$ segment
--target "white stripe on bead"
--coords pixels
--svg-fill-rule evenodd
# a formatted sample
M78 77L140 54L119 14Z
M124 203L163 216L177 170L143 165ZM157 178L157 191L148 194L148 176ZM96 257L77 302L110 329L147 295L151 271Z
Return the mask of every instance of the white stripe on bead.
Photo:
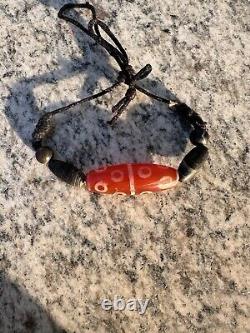
M133 169L131 164L127 164L128 169L129 181L130 187L130 191L131 195L135 195L135 187L134 176Z

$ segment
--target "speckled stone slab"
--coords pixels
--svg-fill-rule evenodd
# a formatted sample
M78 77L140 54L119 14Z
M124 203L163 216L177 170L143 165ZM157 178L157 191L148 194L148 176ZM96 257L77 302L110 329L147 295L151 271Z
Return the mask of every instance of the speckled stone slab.
M209 333L250 332L249 234L249 122L247 80L249 69L249 20L247 16L248 2L244 0L183 1L165 0L111 0L95 1L99 15L111 28L125 47L136 70L151 62L153 71L143 83L144 87L166 97L172 94L198 111L207 122L210 134L210 158L199 175L187 184L167 193L135 197L99 196L66 185L55 179L46 167L37 163L31 145L31 134L41 115L105 88L115 81L118 71L117 66L107 53L75 28L57 18L58 9L68 0L0 0L1 35L0 40L0 256L0 333L47 333L56 332L79 333L135 333L173 333L190 332ZM190 147L187 132L183 130L178 120L164 105L139 94L113 128L106 124L111 117L111 107L125 94L123 86L109 95L71 110L59 118L56 133L51 144L63 159L70 161L85 171L109 163L136 162L154 162L176 166ZM115 295L128 299L133 298L151 299L144 316L135 311L104 311L101 306L102 299L113 299Z

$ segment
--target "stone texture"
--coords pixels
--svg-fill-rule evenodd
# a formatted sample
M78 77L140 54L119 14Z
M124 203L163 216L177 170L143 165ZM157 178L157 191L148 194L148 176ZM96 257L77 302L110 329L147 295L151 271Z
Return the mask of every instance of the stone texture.
M143 84L147 88L163 96L173 93L201 114L208 123L210 135L210 158L201 172L188 184L165 194L132 197L100 196L92 195L83 189L75 189L56 180L45 166L36 162L31 145L31 136L40 115L106 87L115 81L118 70L116 65L101 48L74 28L57 18L58 9L68 1L50 0L0 0L1 33L0 40L0 128L1 132L0 149L0 333L53 332L130 332L205 332L249 332L249 292L249 158L249 115L247 111L247 76L249 69L249 42L247 14L247 1L190 1L109 0L96 1L100 17L107 22L126 48L132 63L137 70L147 63L151 63L153 71ZM51 144L62 157L85 170L111 163L152 161L177 166L185 152L190 148L187 138L175 116L163 105L138 94L135 100L113 128L105 124L111 117L111 107L124 93L124 86L111 94L70 111L58 121L55 135ZM150 298L150 304L144 316L134 312L104 311L99 304L103 298L113 299L115 294L127 298Z

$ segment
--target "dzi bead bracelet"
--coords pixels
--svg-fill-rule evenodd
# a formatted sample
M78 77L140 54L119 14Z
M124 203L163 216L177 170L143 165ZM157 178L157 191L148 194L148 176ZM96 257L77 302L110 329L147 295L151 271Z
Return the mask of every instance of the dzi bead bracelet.
M90 37L101 46L115 59L121 70L120 71L117 80L113 85L98 93L85 98L69 105L45 114L41 117L33 133L33 139L32 144L36 152L36 158L40 163L47 164L52 173L62 180L69 184L80 187L86 184L87 189L93 192L107 194L117 193L122 194L139 194L147 192L153 192L162 191L174 187L179 181L184 182L191 178L202 165L207 158L208 154L208 150L205 145L208 138L206 124L199 115L184 103L169 100L151 93L138 85L138 82L148 76L152 69L151 65L148 64L136 73L133 68L129 63L128 55L118 40L110 30L106 24L97 18L95 7L88 3L83 4L66 4L60 10L58 16L76 26ZM66 162L55 159L53 150L44 143L53 133L55 126L55 117L57 114L68 110L74 106L92 100L108 93L122 83L128 86L125 96L114 106L112 107L113 117L108 123L112 125L135 97L138 91L156 100L167 104L168 108L175 112L179 117L181 122L190 127L190 141L195 146L184 158L177 169L167 166L146 163L139 163L112 165L89 171L86 175L81 171L71 164ZM84 8L91 11L92 17L86 28L84 26L66 13L75 8ZM113 43L111 43L104 39L100 31L105 32ZM175 103L170 107L170 102Z

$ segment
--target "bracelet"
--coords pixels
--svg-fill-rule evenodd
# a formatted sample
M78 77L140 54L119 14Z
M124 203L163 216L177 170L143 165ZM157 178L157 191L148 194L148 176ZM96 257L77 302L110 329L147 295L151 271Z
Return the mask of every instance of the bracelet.
M32 145L36 152L36 159L43 164L47 164L51 172L60 179L69 184L80 187L85 186L89 191L104 194L117 194L132 195L145 193L162 191L176 186L178 182L185 182L191 178L202 165L208 156L208 149L205 145L209 136L207 131L206 124L199 115L184 103L167 99L156 95L139 86L138 82L148 76L152 70L151 64L147 64L137 74L129 63L128 55L118 40L110 30L106 24L97 18L95 7L88 3L83 4L67 4L62 7L58 13L58 17L76 26L90 37L98 44L104 48L116 61L120 68L120 70L117 80L113 85L98 93L87 97L71 104L43 115L38 122L32 136ZM86 175L80 170L70 163L55 159L53 150L46 144L46 140L50 138L54 131L55 127L55 118L56 114L66 111L74 106L100 97L110 92L124 82L128 87L124 97L112 108L113 117L108 123L112 126L133 99L138 91L156 100L167 104L168 108L176 113L182 123L190 128L190 141L195 146L183 159L177 169L167 166L148 163L132 163L112 165L89 171ZM92 17L88 24L87 28L73 18L64 13L77 8L83 8L91 11ZM101 34L101 30L105 32L113 42L112 44L103 38ZM170 106L171 102L176 103Z

